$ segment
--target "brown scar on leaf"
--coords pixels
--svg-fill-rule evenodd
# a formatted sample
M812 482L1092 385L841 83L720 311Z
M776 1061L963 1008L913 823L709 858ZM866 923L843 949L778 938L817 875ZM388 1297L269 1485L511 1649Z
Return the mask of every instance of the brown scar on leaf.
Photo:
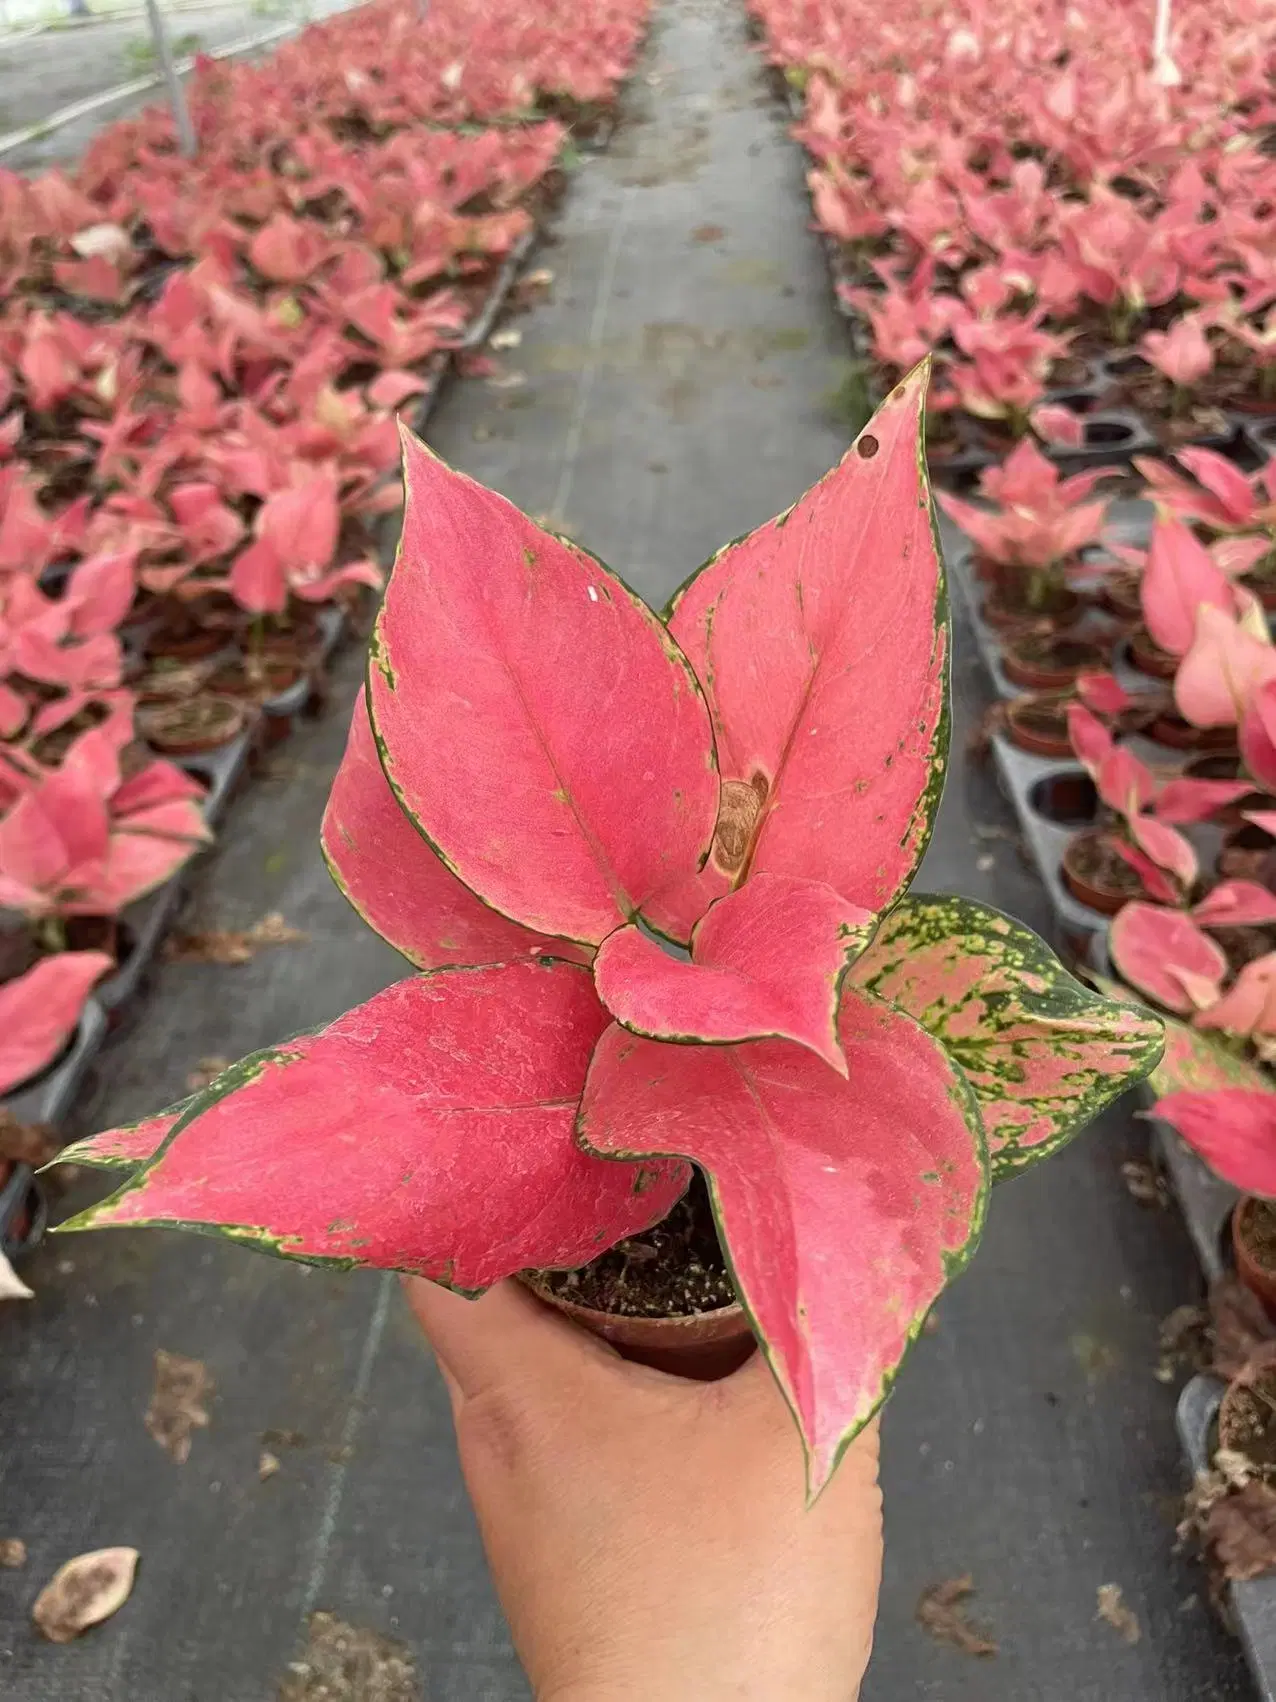
M737 874L745 865L753 842L759 818L769 792L769 781L760 773L755 773L751 781L724 781L721 786L719 814L714 837L713 860L727 874Z

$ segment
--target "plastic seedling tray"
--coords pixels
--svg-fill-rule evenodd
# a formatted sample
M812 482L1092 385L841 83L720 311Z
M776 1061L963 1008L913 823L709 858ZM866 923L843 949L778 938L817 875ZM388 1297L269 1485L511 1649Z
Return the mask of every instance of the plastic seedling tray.
M533 228L525 233L515 244L500 267L481 306L468 325L458 346L458 351L467 352L476 349L486 342L517 278L519 272L537 240L537 231Z
M233 790L244 770L251 750L253 736L250 728L225 744L210 750L173 758L177 765L204 783L208 789L202 804L206 820L215 827L222 817Z
M155 891L125 909L119 919L132 935L133 947L126 960L116 972L96 989L95 997L109 1016L113 1016L131 999L160 946L176 912L184 888L181 870Z

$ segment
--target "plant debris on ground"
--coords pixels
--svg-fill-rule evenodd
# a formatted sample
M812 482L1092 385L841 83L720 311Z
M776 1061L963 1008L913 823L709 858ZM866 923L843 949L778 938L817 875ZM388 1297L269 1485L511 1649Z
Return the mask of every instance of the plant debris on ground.
M948 1643L966 1654L979 1657L990 1657L998 1654L999 1644L970 1624L966 1617L964 1603L976 1590L970 1573L934 1584L922 1593L916 1611L916 1619L936 1640Z
M210 1416L206 1406L216 1386L203 1361L157 1349L155 1353L155 1376L152 1394L145 1418L146 1430L177 1464L184 1464L190 1455L194 1430L209 1426Z

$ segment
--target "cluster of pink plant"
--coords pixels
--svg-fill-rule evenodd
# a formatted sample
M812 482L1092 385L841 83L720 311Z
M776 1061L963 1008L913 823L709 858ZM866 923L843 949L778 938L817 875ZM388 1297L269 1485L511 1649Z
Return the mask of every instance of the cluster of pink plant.
M1061 358L1126 344L1170 382L1171 409L1217 365L1234 388L1276 394L1276 256L1270 236L1276 162L1258 143L1271 116L1276 15L1259 0L1237 0L1222 18L1208 0L1178 0L1169 54L1152 63L1149 11L1088 0L1017 0L969 8L959 23L949 10L913 0L885 12L869 0L817 7L800 0L750 0L772 58L804 98L797 134L813 158L809 179L818 226L841 246L870 288L842 287L872 325L877 362L893 373L931 349L940 356L943 393L933 401L1021 431L1048 386L1069 387Z
M0 906L25 917L45 950L55 950L68 918L111 915L171 874L204 838L197 784L134 741L135 692L145 686L153 630L211 626L248 651L307 607L380 585L370 526L398 504L396 411L413 404L460 341L499 266L533 229L536 193L553 178L567 134L563 118L587 117L612 99L638 45L648 0L431 1L375 0L318 25L256 65L207 62L196 69L189 95L200 147L193 162L181 156L170 112L158 107L104 130L74 175L55 171L33 180L0 170ZM69 951L4 990L10 1005L38 995L56 1018L0 1054L0 1092L50 1060L110 956Z

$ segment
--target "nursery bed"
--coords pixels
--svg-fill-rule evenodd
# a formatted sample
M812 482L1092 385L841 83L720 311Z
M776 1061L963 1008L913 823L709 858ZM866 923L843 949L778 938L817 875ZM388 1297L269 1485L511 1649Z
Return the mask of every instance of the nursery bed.
M526 1694L489 1588L456 1467L445 1398L390 1280L284 1266L220 1243L115 1232L45 1245L23 1270L40 1300L3 1314L0 1534L27 1542L29 1566L0 1583L0 1691L26 1702L71 1696L163 1702L182 1696L261 1702L304 1648L304 1617L317 1606L409 1646L428 1702L514 1702ZM1245 1702L1251 1694L1239 1653L1206 1616L1191 1569L1172 1555L1171 1503L1181 1475L1169 1393L1152 1378L1159 1318L1181 1297L1191 1263L1187 1243L1129 1199L1117 1169L1141 1137L1122 1110L1059 1159L1000 1191L981 1257L951 1291L901 1379L884 1424L888 1556L881 1624L864 1702L925 1695L976 1702ZM555 298L522 323L521 388L459 385L443 401L431 437L443 455L584 539L659 603L695 561L789 502L846 447L819 407L841 344L801 197L801 167L746 47L742 13L715 0L677 0L661 12L610 153L581 170L550 253ZM282 747L275 777L232 801L219 848L193 872L193 926L240 927L275 909L310 937L234 968L162 963L144 1021L112 1037L76 1119L81 1130L138 1115L174 1097L208 1054L234 1055L331 1017L401 974L401 962L355 919L323 872L314 839L359 671L353 649L333 669L334 710ZM956 761L923 882L983 898L1043 925L1041 890L1009 855L1010 816L989 778ZM131 1541L143 1554L134 1596L112 1623L66 1649L38 1643L25 1621L36 1587L72 1551ZM142 1426L155 1348L202 1357L219 1384L211 1421L180 1468L159 1451ZM931 1640L913 1621L922 1590L968 1571L1001 1653L978 1661ZM987 698L969 630L958 625L956 756ZM1099 1585L1118 1582L1143 1629L1132 1645L1094 1616ZM259 1482L263 1447L281 1468Z

